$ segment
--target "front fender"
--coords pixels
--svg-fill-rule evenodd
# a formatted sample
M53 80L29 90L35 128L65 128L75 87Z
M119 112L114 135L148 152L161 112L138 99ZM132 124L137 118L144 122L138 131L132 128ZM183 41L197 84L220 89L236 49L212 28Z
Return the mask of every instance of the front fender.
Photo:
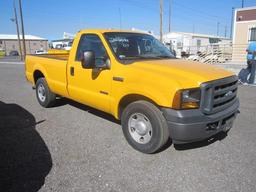
M114 94L112 98L114 98L111 103L111 109L112 113L115 117L115 118L119 119L119 109L120 103L124 97L132 95L136 95L141 96L148 99L149 100L153 101L156 105L170 108L172 104L172 99L174 96L176 92L177 91L161 91L157 90L157 88L142 87L142 88L133 89L129 89L125 88L121 90L115 90L115 96Z

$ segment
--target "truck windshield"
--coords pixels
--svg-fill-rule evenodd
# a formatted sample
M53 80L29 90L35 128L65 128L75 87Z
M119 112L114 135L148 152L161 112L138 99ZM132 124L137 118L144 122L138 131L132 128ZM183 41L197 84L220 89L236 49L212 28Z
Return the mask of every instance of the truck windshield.
M117 58L121 60L127 60L148 59L156 59L171 58L175 58L175 56L159 41L151 35L139 33L116 32L115 32L108 32L110 33L105 33L105 37L112 49Z

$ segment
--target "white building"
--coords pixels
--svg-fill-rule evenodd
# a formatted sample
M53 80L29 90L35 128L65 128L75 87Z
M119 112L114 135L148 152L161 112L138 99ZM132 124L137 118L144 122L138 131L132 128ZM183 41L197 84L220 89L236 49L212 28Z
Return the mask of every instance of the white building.
M63 37L62 39L54 40L51 41L50 46L53 49L59 49L70 50L73 43L73 39L75 38L75 35L70 33L65 32L63 33Z
M226 44L230 44L231 40L228 38L204 34L200 34L183 32L172 32L163 35L163 43L169 46L176 51L178 57L179 56L181 55L181 52L185 52L189 54L195 54L198 52L202 52L206 50L208 46L215 45Z

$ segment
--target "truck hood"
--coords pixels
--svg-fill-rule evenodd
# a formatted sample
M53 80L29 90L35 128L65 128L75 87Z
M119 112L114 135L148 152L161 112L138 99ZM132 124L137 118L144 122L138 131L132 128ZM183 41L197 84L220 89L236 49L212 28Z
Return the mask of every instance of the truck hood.
M142 74L146 72L151 73L152 78L165 77L171 80L175 80L185 88L192 85L196 87L200 86L201 83L210 81L227 77L234 75L233 73L218 67L207 64L197 62L178 59L165 59L161 60L139 61L132 64L133 68L142 69Z

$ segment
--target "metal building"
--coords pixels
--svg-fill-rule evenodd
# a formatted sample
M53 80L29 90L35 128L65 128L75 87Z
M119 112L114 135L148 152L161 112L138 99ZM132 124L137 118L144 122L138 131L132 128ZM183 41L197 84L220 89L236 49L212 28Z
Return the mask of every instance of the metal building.
M31 35L25 35L26 48L27 54L33 54L36 52L34 51L40 50L47 51L48 49L48 40L43 38ZM17 51L19 54L20 55L18 39L17 35L4 34L0 34L0 50L4 51L6 55L8 55L13 51ZM22 41L22 37L20 34L20 38ZM23 50L23 45L22 48Z

